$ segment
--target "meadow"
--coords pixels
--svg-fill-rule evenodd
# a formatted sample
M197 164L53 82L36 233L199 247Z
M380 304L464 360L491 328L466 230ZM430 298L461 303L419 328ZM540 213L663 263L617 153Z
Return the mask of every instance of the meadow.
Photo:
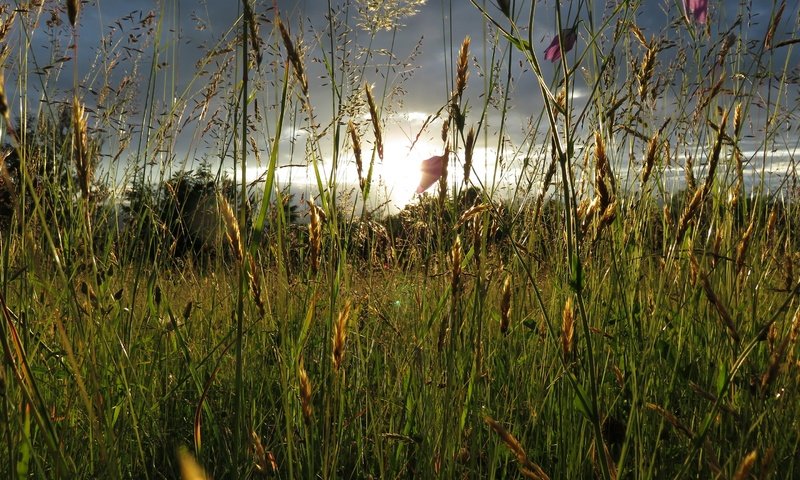
M493 1L441 2L442 45L401 47L400 39L420 36L406 28L426 5L419 0L329 2L319 23L280 11L279 2L240 1L237 19L208 38L189 81L178 67L182 46L176 2L108 19L98 45L86 45L88 19L103 14L108 2L42 0L0 5L0 143L4 144L0 177L0 339L0 475L4 478L219 478L759 479L800 477L800 364L797 342L800 331L800 205L794 157L798 144L798 6L786 1ZM422 178L421 193L398 211L386 212L377 193L379 173L391 163L392 137L407 105L423 48L444 51L440 98L409 136L444 153L413 169L385 171ZM300 201L283 175L289 161L302 164L315 194ZM484 29L456 39L453 22L468 12ZM287 143L284 131L306 132Z

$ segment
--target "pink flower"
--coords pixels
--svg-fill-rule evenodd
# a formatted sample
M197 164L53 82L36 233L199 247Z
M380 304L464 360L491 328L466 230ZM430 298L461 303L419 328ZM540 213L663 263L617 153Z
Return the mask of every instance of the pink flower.
M577 26L566 29L562 29L561 34L555 37L545 51L545 59L555 62L562 57L561 47L563 43L564 53L569 52L574 46L577 40Z
M433 156L423 161L421 167L422 176L418 187L415 193L419 194L425 191L439 179L446 170L446 163L448 160L448 152L445 152L445 154L440 156Z
M688 17L690 14L696 22L700 24L705 24L707 19L708 0L684 0L684 6Z

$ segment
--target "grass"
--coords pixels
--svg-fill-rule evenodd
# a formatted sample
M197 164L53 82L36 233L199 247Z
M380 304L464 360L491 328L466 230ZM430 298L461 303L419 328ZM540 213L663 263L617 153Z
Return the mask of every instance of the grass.
M3 138L9 144L0 174L2 362L0 374L0 471L5 478L731 478L794 478L798 473L800 243L794 233L800 217L793 162L777 189L769 186L767 151L794 151L797 96L791 68L797 31L790 5L773 1L768 19L751 17L754 5L712 2L708 25L668 9L660 30L636 22L655 10L650 4L473 2L470 13L485 20L484 38L454 39L453 4L443 3L445 94L413 136L450 152L448 170L431 192L388 219L368 207L398 113L419 52L398 46L416 2L389 2L378 13L355 1L329 7L324 24L305 25L265 4L243 2L236 24L212 37L189 83L178 81L176 10L127 15L107 34L90 71L75 70L68 93L54 86L71 61L94 51L80 38L81 16L94 5L69 2L66 23L54 3L28 9L1 9ZM284 153L305 163L320 193L308 206L308 224L295 222L291 195L279 182ZM577 25L578 44L556 43L564 53L551 69L531 26L552 18L554 32ZM127 165L126 223L117 225L115 185L100 173L103 166ZM247 168L263 160L264 182L244 189ZM50 60L38 58L28 39L48 39ZM180 160L203 150L210 153L198 172ZM280 141L285 129L309 132L306 144ZM540 96L541 112L517 112L534 90ZM507 172L517 169L510 195L499 193ZM670 185L676 173L685 179L679 190ZM39 100L26 93L38 81ZM269 201L252 201L254 187ZM234 166L226 178L220 158Z

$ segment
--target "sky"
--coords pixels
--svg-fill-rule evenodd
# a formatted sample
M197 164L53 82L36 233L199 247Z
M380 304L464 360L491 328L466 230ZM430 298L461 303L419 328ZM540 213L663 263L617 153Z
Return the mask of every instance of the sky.
M367 82L386 103L382 116L387 154L380 166L391 200L399 207L413 198L422 159L442 153L441 118L426 125L425 120L445 106L451 91L455 58L462 40L471 36L470 77L465 96L468 126L477 124L486 98L486 71L494 54L502 81L511 72L505 116L501 115L502 89L494 89L476 150L475 179L488 186L511 188L526 175L522 159L542 154L544 122L533 136L531 124L539 120L544 105L535 78L521 54L501 39L476 6L467 0L429 0L414 6L407 0L267 0L254 2L264 57L260 69L251 73L262 115L254 141L260 152L248 164L251 177L258 175L269 155L268 144L275 135L279 89L274 68L282 66L286 53L273 26L277 13L303 50L315 118L323 130L334 117L332 92L323 61L330 56L330 13L338 24L334 50L347 52L350 65L366 65L363 71L348 71L342 90L344 97L363 102L363 84ZM28 28L31 49L21 50L23 29L17 28L18 48L11 54L27 60L6 68L6 78L27 78L26 82L15 81L17 97L60 100L70 97L75 85L97 123L110 130L106 148L117 177L128 178L128 164L151 161L154 172L168 172L204 161L230 167L232 120L222 108L234 93L241 75L236 52L225 52L225 46L239 34L240 3L229 0L188 0L154 1L93 0L83 3L78 21L76 54L63 2L47 0L37 26ZM766 33L775 4L772 0L709 1L708 30L685 21L681 0L643 0L633 18L647 39L656 36L676 46L660 52L658 69L669 70L682 46L699 56L714 55L730 30L737 34L740 44L752 49ZM774 76L788 70L795 81L781 84L787 128L767 143L779 171L794 157L798 138L797 121L799 44L772 50L763 65ZM293 110L280 134L279 176L284 183L309 184L309 169L289 166L307 164L306 142L312 134L301 110ZM530 42L541 63L543 79L557 92L562 64L544 61L543 52L556 33L555 0L535 1ZM568 26L580 18L578 46L565 57L572 66L590 42L588 13L591 8L594 22L601 22L621 1L561 1L562 19ZM396 30L370 30L357 11L367 3L384 5L383 21L391 5L407 6L418 12L395 19ZM798 2L788 1L772 43L778 43L800 36ZM764 113L757 105L749 110L748 150L755 159L762 152ZM574 84L574 105L579 112L589 91L582 79L583 70L595 68L585 57ZM531 3L525 0L512 1L514 18L527 39ZM363 106L352 117L363 127L364 147L371 151L373 144ZM667 87L657 108L667 116L680 93ZM503 26L510 24L492 0L475 1ZM330 140L320 148L324 170L330 171ZM353 162L343 162L343 180L353 186ZM222 52L203 65L198 64L212 48ZM685 76L698 78L691 60L685 63ZM216 83L215 97L204 109L204 97ZM745 55L738 71L753 73ZM145 129L141 118L156 119ZM36 101L30 101L29 112L36 110ZM314 196L313 184L304 194ZM739 18L745 27L735 27Z

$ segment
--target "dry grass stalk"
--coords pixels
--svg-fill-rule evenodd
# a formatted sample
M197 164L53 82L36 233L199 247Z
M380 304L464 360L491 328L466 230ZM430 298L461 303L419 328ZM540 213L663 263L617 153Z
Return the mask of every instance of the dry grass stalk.
M766 394L770 386L777 376L780 370L781 365L785 359L786 353L791 345L795 344L800 330L800 311L798 311L794 317L790 331L777 348L773 347L773 351L770 357L770 363L767 369L761 376L760 387L762 394ZM773 345L776 340L777 334L777 328L772 331L773 324L771 326L768 338Z
M363 193L365 186L365 179L363 175L363 165L361 145L357 130L352 121L348 121L348 129L351 139L351 143L355 160L360 189Z
M644 48L649 48L648 42L646 40L642 32L637 25L633 24L630 24L630 28L632 33L637 39L641 44Z
M690 201L685 208L679 220L676 235L676 245L681 243L690 223L699 211L705 197L706 190L705 185L698 188Z
M464 212L460 217L454 228L458 228L465 223L476 218L482 213L487 210L492 206L487 203L481 203L471 207Z
M758 455L756 450L753 450L741 461L733 477L733 480L745 480L750 478L750 473L757 459Z
M332 358L334 368L337 372L340 368L344 357L347 329L347 325L349 320L351 308L351 301L348 300L340 312L337 321L334 325L332 344Z
M276 21L285 47L290 61L293 67L296 79L300 85L304 97L307 97L308 93L308 83L299 51L296 47L288 31L279 17Z
M648 96L653 92L649 89L649 85L652 79L655 65L656 55L656 49L654 45L645 45L646 51L639 70L637 73L638 87L638 93L642 102L646 102L648 100Z
M686 185L688 190L696 190L697 186L697 183L694 175L693 158L691 155L687 155L684 165L684 169Z
M574 314L572 297L569 297L565 303L562 313L562 325L561 336L562 350L565 357L569 357L573 351L574 341Z
M717 57L717 65L724 66L724 64L731 47L733 46L737 39L737 36L733 33L729 33L724 40Z
M237 261L241 262L244 257L244 250L238 221L229 202L219 191L217 194L220 209L226 229L226 237Z
M67 8L68 18L70 23L73 28L76 26L77 17L79 13L80 7L80 0L67 0Z
M771 210L770 214L768 218L766 230L766 236L769 238L774 235L775 228L777 221L778 216L777 207L777 203Z
M248 254L249 265L248 274L249 285L253 296L254 302L256 305L260 318L265 318L267 313L265 304L263 298L260 277L260 272L252 254Z
M182 480L209 480L210 478L196 460L186 447L180 447L178 450L178 457Z
M447 197L448 182L447 184L449 161L450 145L447 143L445 149L443 156L442 169L442 173L438 183L439 189L439 205L444 209L445 201Z
M643 187L646 184L652 171L655 161L658 148L660 143L659 138L659 133L657 130L650 139L648 143L648 149L644 161L641 179Z
M767 32L765 36L764 45L764 49L768 50L772 49L772 43L777 27L781 20L784 10L786 6L786 2L787 1L783 0L775 15L772 18Z
M720 409L725 412L734 416L738 419L739 417L739 413L737 410L726 403L719 401L717 397L711 393L705 390L697 384L695 382L689 381L689 386L692 391L699 396L704 399L710 402L717 402Z
M320 209L312 202L308 201L310 218L309 231L309 264L312 274L316 275L318 271L321 256L322 240L322 217L320 213Z
M383 160L384 151L380 121L376 104L372 92L371 86L365 83L365 91L372 125L375 138L376 148L378 153L378 157Z
M770 475L775 452L774 447L768 447L765 452L760 462L760 472L758 478L760 480L764 480L768 478L771 478Z
M706 274L701 274L700 278L703 289L709 302L714 306L722 321L729 335L734 342L738 343L740 342L740 338L732 318L724 305L713 290Z
M520 465L521 471L526 478L545 480L549 480L550 477L542 470L540 466L530 461L522 446L519 441L498 422L489 416L485 416L484 421L500 438L506 446L516 457Z
M611 197L606 181L607 178L613 189L613 176L611 172L610 165L607 156L603 138L599 131L595 131L594 135L595 145L595 187L600 198L600 202L603 210L609 205Z
M676 416L659 405L648 402L645 405L648 409L656 412L671 425L689 438L689 439L693 439L695 435L693 431L679 420Z
M507 334L509 329L511 312L511 276L508 274L503 284L500 306L500 318L501 316L500 329L501 333Z
M792 249L791 244L788 235L785 241L784 252L785 252L783 266L784 264L784 286L787 291L791 291L795 280L794 274Z
M689 252L689 257L690 273L689 277L690 283L693 287L696 285L698 276L699 276L700 268L696 257L692 251Z
M716 267L720 254L721 243L723 239L723 234L721 228L717 228L716 230L714 239L712 245L712 249L711 264L712 268Z
M463 259L463 255L462 244L460 236L456 236L455 241L451 249L450 256L452 266L451 285L451 289L453 296L457 295L460 290L462 268L461 264Z
M474 127L471 127L468 133L465 141L464 154L464 175L463 177L465 185L467 184L470 176L472 167L476 133L475 132Z
M273 475L278 473L278 467L273 453L265 449L258 434L253 430L251 430L251 445L253 450L255 471L260 474L265 475Z
M735 107L734 112L733 126L734 128L734 138L738 139L740 136L743 123L742 103L738 102Z
M716 138L709 161L708 173L705 182L705 189L710 192L711 190L715 176L716 168L719 162L723 142L726 137L724 130L729 114L729 110L725 109L723 112Z
M89 190L93 176L93 168L89 150L88 129L84 107L80 102L77 97L73 97L73 148L76 171L80 190L85 199L89 199Z
M748 246L754 230L755 219L753 216L747 228L737 243L735 251L735 262L737 275L742 270Z
M312 392L312 386L306 370L305 371L303 359L301 358L299 363L298 370L299 385L301 404L304 419L307 424L309 424L313 417Z
M724 84L725 78L725 73L723 73L717 81L712 87L709 91L709 95L704 96L696 109L698 116L720 92Z
M11 11L10 15L4 19L0 18L0 65L4 65L7 57L10 51L10 47L6 41L6 38L14 23L17 13L16 9ZM0 7L0 14L5 14L4 10ZM0 71L0 81L2 78L2 74Z

